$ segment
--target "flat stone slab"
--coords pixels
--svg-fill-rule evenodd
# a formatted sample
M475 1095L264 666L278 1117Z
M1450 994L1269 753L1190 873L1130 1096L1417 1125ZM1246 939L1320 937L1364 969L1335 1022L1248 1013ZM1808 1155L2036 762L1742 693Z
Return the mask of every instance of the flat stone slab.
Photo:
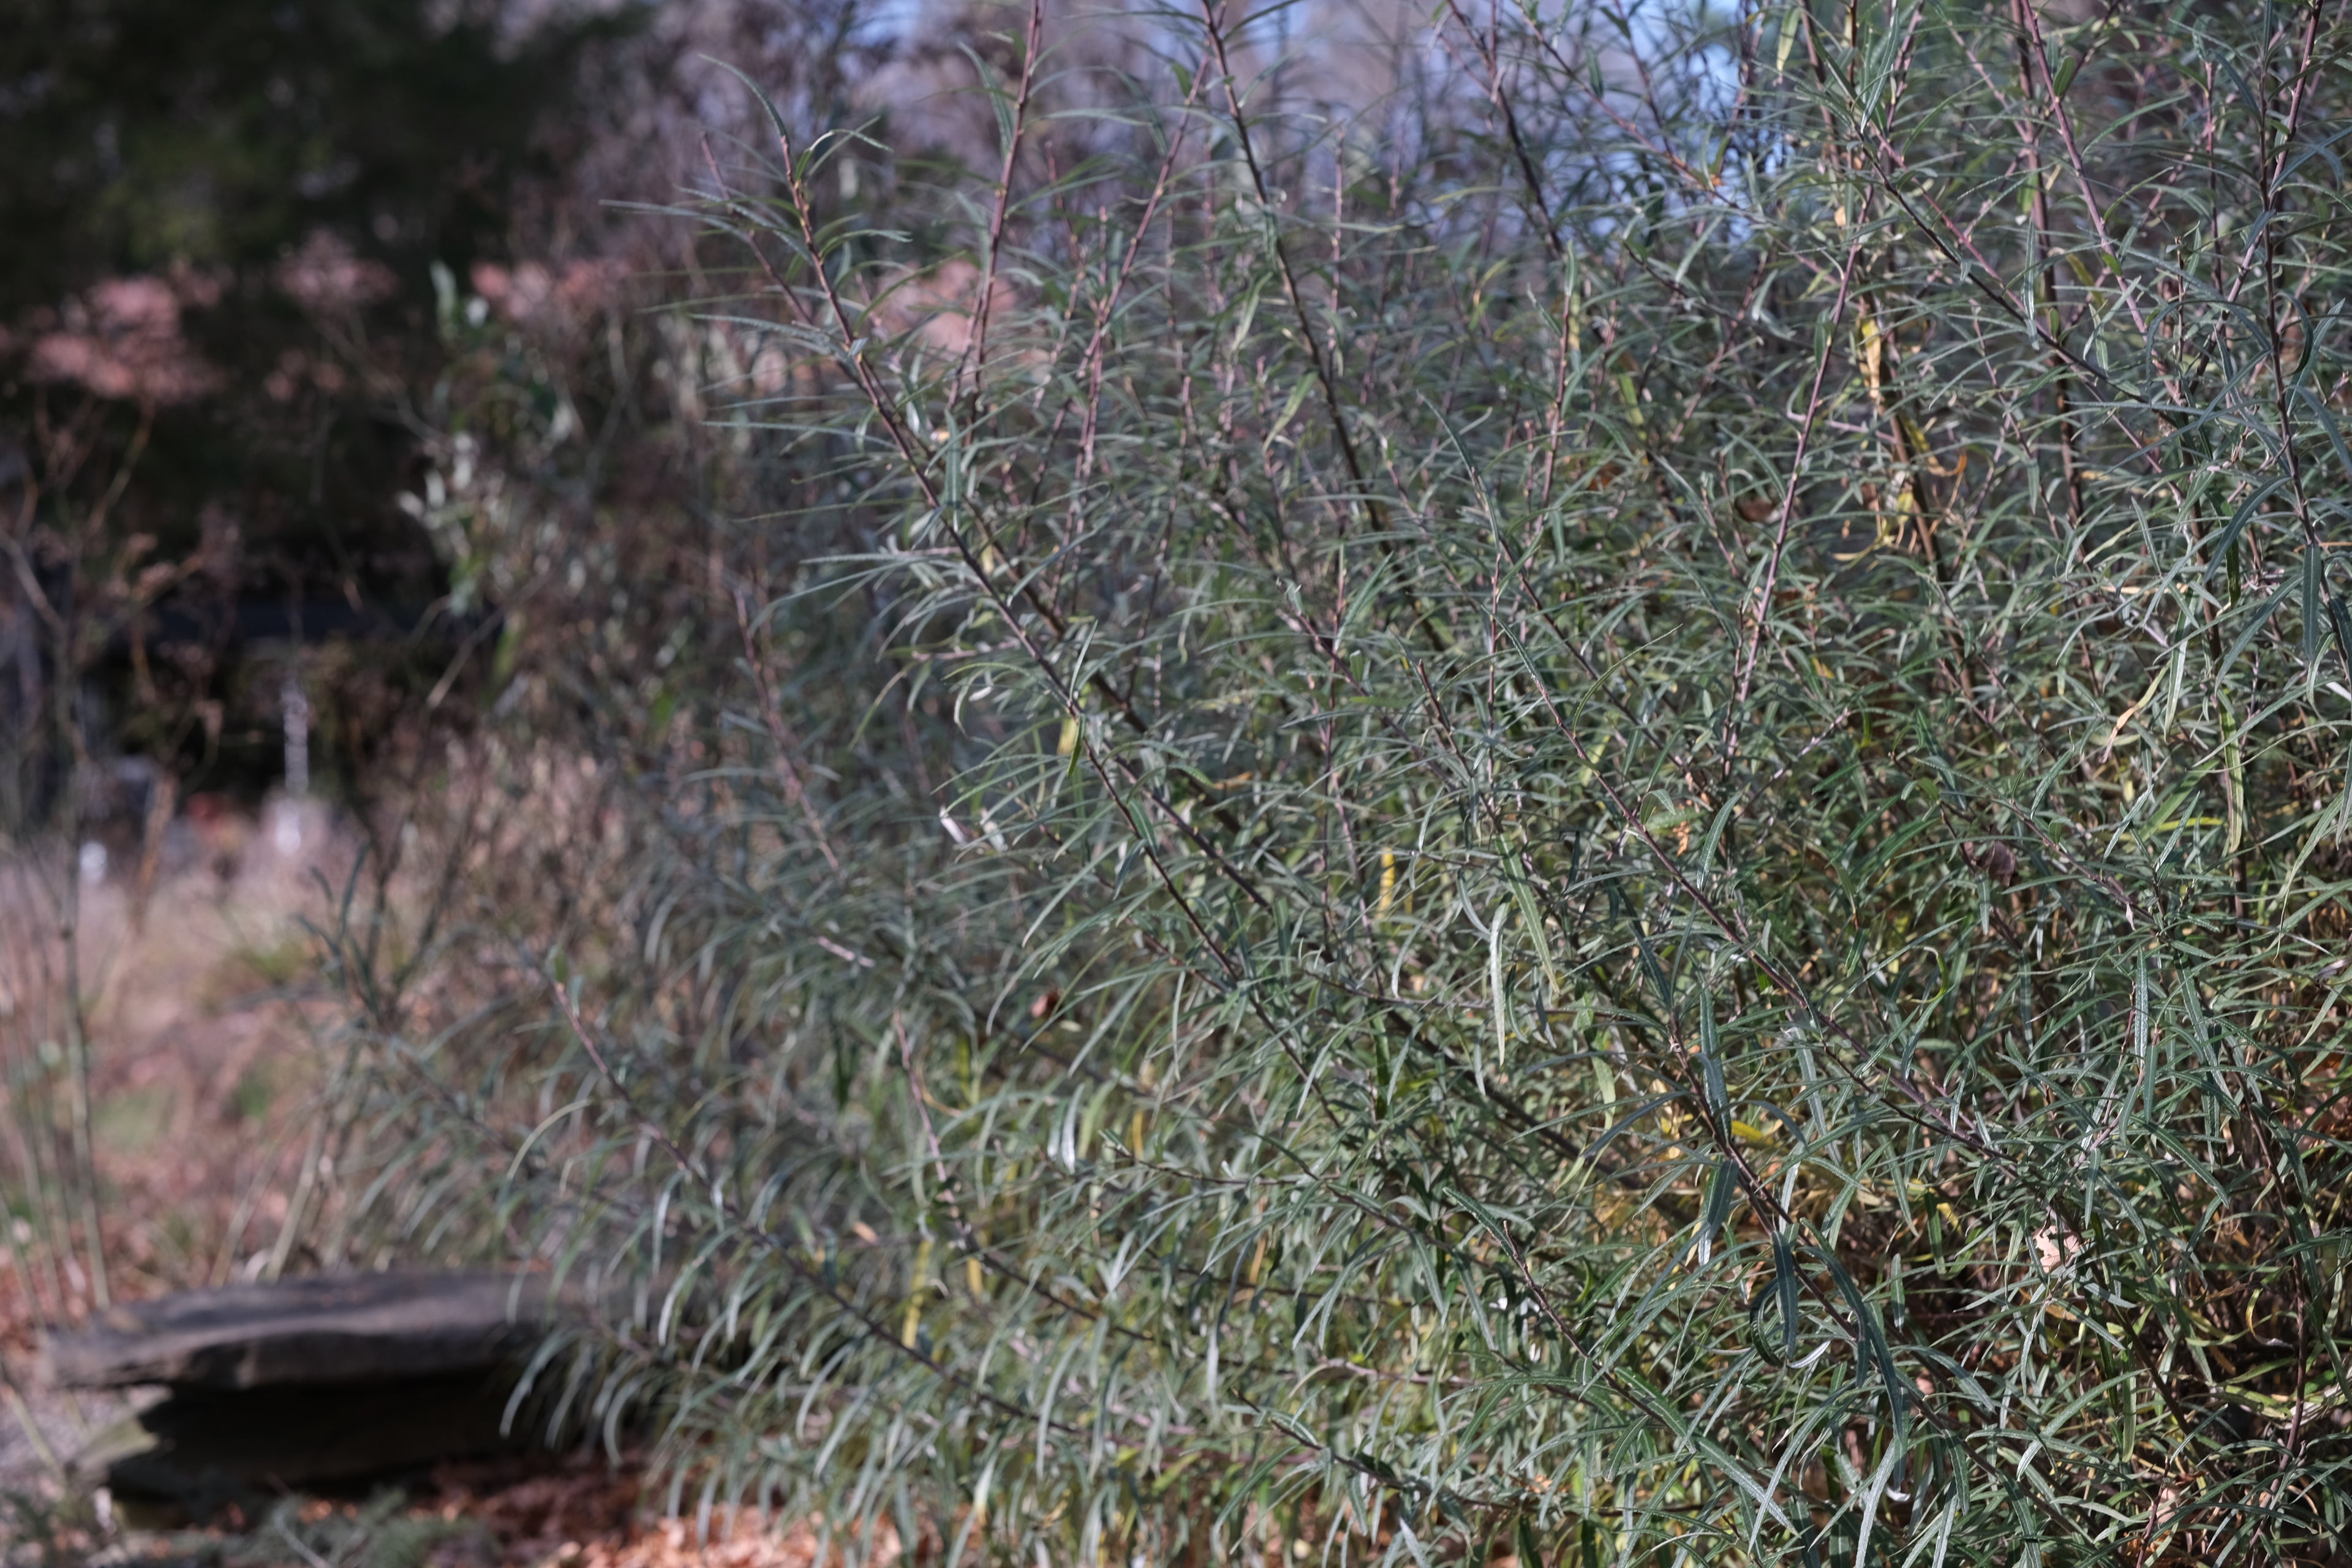
M533 1340L548 1322L545 1286L528 1277L489 1274L380 1273L307 1278L190 1291L111 1309L85 1331L56 1336L47 1346L52 1375L67 1387L99 1389L162 1384L178 1390L225 1391L373 1383L436 1377L495 1368Z

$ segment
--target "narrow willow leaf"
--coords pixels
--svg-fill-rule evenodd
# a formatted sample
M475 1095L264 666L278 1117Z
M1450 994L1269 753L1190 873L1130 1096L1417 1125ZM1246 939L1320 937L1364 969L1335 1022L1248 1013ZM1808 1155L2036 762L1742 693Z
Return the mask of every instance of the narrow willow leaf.
M1697 1266L1704 1267L1711 1258L1717 1239L1721 1234L1738 1193L1736 1172L1727 1158L1715 1163L1708 1184L1694 1252Z
M2316 544L2306 544L2303 552L2302 627L2302 657L2306 667L2315 670L2322 626L2327 613L2327 599L2325 592L2323 552Z

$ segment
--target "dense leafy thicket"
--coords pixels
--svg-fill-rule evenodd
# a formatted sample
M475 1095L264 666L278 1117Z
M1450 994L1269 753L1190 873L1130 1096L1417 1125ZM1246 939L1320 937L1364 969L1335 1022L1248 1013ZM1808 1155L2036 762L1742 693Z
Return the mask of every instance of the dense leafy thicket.
M1353 77L1394 86L1378 111L1308 102L1273 58L1277 24L1215 12L1134 22L1160 65L1082 98L1084 157L1051 157L1055 56L1013 17L993 99L1002 142L963 185L897 188L945 258L856 216L857 142L781 120L695 210L740 247L742 288L704 320L779 362L721 420L758 463L758 493L713 537L685 676L580 702L634 771L600 821L626 843L527 944L450 943L498 988L485 1010L378 1020L384 1224L430 1247L492 1221L610 1309L539 1381L573 1411L656 1417L685 1499L816 1510L855 1546L1027 1562L1303 1561L2330 1562L2346 1560L2345 1227L2347 619L2332 549L2347 482L2344 31L2327 8L2225 4L2000 10L1932 3L1689 12L1451 8Z

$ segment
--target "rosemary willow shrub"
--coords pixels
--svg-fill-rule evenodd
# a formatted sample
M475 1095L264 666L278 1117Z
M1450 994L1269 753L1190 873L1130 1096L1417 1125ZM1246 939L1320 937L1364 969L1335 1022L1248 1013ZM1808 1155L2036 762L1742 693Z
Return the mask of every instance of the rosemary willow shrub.
M1150 20L1165 65L1078 162L1032 156L1054 68L1037 16L1008 44L989 184L899 199L979 268L957 329L877 332L916 247L836 207L834 160L873 149L787 122L697 209L744 258L745 291L710 316L793 346L797 379L730 416L763 452L776 505L734 527L711 570L735 673L661 710L646 747L641 854L608 928L551 955L531 1023L386 1049L471 1090L410 1148L499 1162L498 1215L616 1310L541 1373L574 1407L654 1416L684 1501L816 1511L853 1551L1024 1562L1953 1563L2346 1561L2344 1349L2347 625L2332 545L2345 511L2346 35L2326 7L2119 5L2094 14L1864 3L1713 14L1450 10L1406 52L1384 109L1310 115L1227 13Z

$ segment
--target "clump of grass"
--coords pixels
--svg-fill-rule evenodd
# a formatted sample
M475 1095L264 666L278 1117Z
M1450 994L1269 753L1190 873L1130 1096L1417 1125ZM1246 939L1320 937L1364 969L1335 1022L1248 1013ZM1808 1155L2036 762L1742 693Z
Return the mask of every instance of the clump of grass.
M415 1236L494 1222L614 1306L561 1384L570 1411L658 1418L684 1504L819 1512L853 1553L890 1534L955 1560L1193 1562L1277 1549L1327 1561L2338 1562L2346 1506L2343 1257L2347 616L2329 543L2346 480L2341 35L2321 7L2116 8L2087 18L1929 5L1445 14L1403 61L1390 113L1327 114L1264 69L1265 33L1218 9L1152 24L1164 68L1093 126L1087 160L1053 158L1044 14L1012 26L993 98L1003 142L976 184L895 198L975 263L968 335L877 334L914 242L839 210L834 161L875 148L785 121L695 209L745 280L709 317L791 346L802 369L729 417L760 459L711 557L709 656L648 708L583 700L639 781L630 861L505 960L506 1008L379 1042L389 1212Z

